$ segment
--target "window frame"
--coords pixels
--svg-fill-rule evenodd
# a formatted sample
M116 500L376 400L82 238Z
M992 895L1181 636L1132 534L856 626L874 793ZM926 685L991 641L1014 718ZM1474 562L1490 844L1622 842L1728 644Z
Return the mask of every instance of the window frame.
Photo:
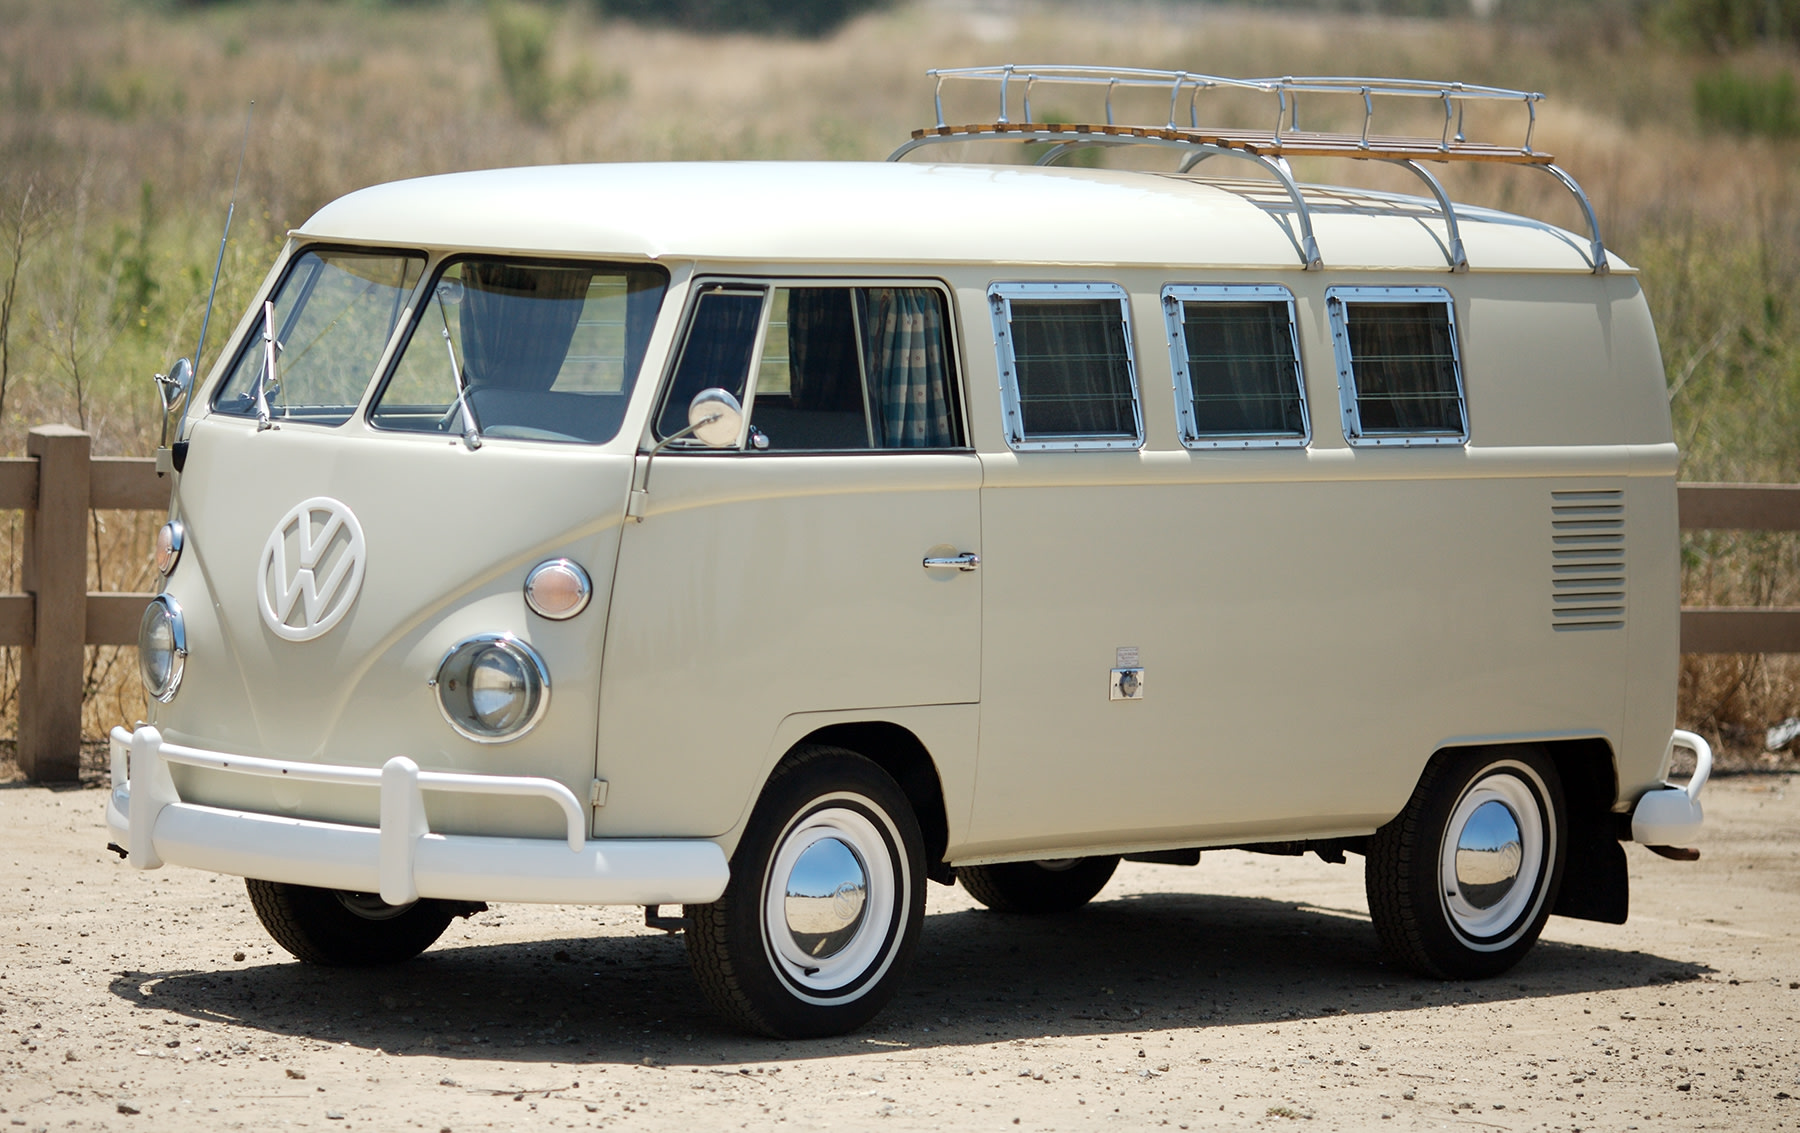
M1342 420L1346 441L1353 447L1405 447L1460 446L1469 443L1471 428L1454 296L1445 288L1437 286L1339 286L1326 288L1326 305L1332 336ZM1367 435L1363 430L1348 332L1348 304L1440 303L1445 311L1451 347L1452 370L1461 428L1458 433L1381 432Z
M762 356L772 309L774 284L763 279L710 277L690 280L676 342L668 354L650 420L650 438L652 445L667 445L670 451L727 453L744 451L749 434L750 407L754 400L757 372ZM740 294L757 293L761 296L757 328L753 338L741 405L743 421L736 443L729 448L713 448L690 436L664 435L661 431L662 418L668 412L675 381L688 350L701 303L706 295L719 292Z
M1170 353L1179 437L1183 447L1193 450L1282 448L1306 448L1312 443L1312 424L1297 322L1297 303L1291 290L1283 286L1264 284L1167 284L1162 288L1161 298ZM1185 303L1233 303L1247 300L1266 300L1284 303L1287 313L1287 327L1293 366L1292 375L1299 402L1302 433L1203 433L1197 428L1193 407L1193 392L1185 334Z
M1077 281L1069 282L999 282L989 285L987 293L997 355L1005 440L1013 451L1141 451L1146 444L1144 417L1131 314L1131 293L1123 286L1114 282ZM1021 401L1018 387L1016 354L1011 329L1011 305L1014 300L1064 300L1073 298L1095 298L1117 300L1124 334L1125 355L1135 433L1130 437L1111 435L1075 436L1035 439L1025 436Z
M319 428L339 428L358 417L363 407L372 404L372 390L384 389L398 338L409 335L423 287L434 275L436 261L432 253L422 248L345 244L326 241L295 247L283 263L280 277L265 291L259 291L251 307L247 331L228 356L230 362L219 370L220 378L206 396L207 413L236 420L256 420L255 411L238 412L218 404L248 351L262 349L262 304L273 299L288 284L300 260L308 254L329 255L333 253L374 256L419 257L424 261L419 280L403 294L393 327L358 398L343 417L272 416L279 425L301 424ZM316 281L307 288L309 298Z
M708 453L749 455L767 457L897 454L967 453L973 450L966 397L966 380L960 366L953 293L946 283L936 278L776 276L733 276L705 275L690 280L677 338L666 362L649 423L650 445L668 444L668 450L685 454ZM850 292L883 287L935 291L942 306L945 368L954 388L951 400L957 444L933 448L891 448L883 447L798 449L757 448L751 444L758 379L764 359L777 290L837 288ZM761 291L762 301L742 403L744 425L734 447L712 449L691 437L671 441L660 432L661 419L668 411L675 377L687 350L700 302L706 293L720 291ZM866 429L873 428L867 372L861 375ZM864 365L861 323L856 323L859 365Z

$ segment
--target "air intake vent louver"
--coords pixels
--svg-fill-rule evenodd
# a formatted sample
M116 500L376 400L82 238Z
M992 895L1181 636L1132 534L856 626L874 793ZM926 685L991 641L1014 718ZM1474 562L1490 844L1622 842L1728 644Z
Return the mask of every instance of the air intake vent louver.
M1623 629L1625 610L1625 527L1623 493L1619 490L1572 490L1552 492L1553 630L1559 631Z

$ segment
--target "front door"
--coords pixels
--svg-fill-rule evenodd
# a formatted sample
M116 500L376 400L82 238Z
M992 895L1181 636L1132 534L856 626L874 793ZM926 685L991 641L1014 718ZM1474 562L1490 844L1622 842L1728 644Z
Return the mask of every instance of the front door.
M722 834L740 818L777 753L769 748L783 720L796 713L870 712L913 706L976 703L980 693L980 573L925 561L979 553L981 464L967 448L946 343L944 294L934 287L731 281L696 285L686 335L653 429L657 442L674 438L687 423L687 404L700 389L723 387L744 403L748 418L737 445L719 452L676 438L653 456L639 455L643 518L623 531L603 664L598 771L616 802L598 812L601 834Z

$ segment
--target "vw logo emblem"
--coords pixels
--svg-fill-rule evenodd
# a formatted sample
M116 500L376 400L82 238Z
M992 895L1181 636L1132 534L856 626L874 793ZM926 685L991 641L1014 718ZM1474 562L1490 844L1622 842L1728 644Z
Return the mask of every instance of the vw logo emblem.
M860 913L865 899L864 886L855 882L847 881L840 884L832 895L833 913L839 920L848 924L855 921Z
M267 541L260 557L257 591L262 618L271 631L289 641L306 641L327 633L345 616L358 594L364 573L366 549L361 526L345 503L326 497L315 497L299 503L281 519Z

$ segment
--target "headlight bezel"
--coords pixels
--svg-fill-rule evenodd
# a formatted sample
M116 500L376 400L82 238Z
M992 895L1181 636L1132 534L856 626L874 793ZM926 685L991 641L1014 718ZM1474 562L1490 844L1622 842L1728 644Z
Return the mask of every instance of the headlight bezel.
M460 639L445 653L430 681L441 715L457 734L476 743L501 744L515 741L530 733L547 713L551 697L551 682L548 668L541 655L528 643L512 633L481 633ZM498 732L482 727L474 708L469 690L469 679L481 655L496 649L516 662L527 686L528 703L518 722L504 732Z
M181 686L188 654L188 646L184 617L178 602L166 593L158 595L149 602L140 621L139 646L140 678L148 694L159 703L167 704L172 701ZM167 683L166 688L159 690L151 675L150 659L157 651L151 647L150 639L152 619L160 615L170 626L169 636L170 640Z

